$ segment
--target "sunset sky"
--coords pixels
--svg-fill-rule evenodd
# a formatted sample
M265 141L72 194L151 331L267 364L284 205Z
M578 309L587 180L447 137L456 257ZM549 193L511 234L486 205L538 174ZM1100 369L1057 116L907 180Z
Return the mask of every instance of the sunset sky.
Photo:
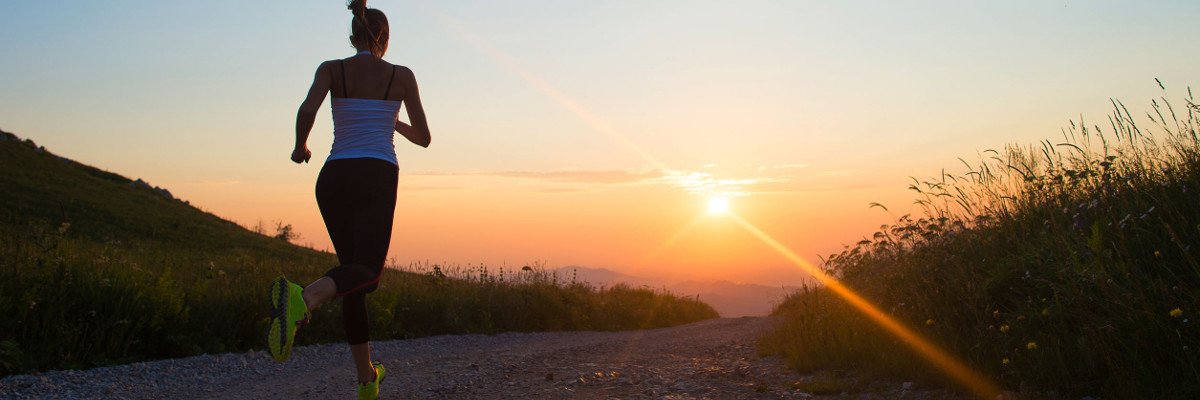
M727 280L775 285L801 283L805 275L728 217L706 211L711 198L728 197L730 210L811 261L867 236L894 217L868 204L880 201L896 215L914 211L907 177L962 170L958 157L973 159L980 150L1059 137L1070 119L1106 120L1110 98L1122 99L1137 116L1162 92L1153 79L1159 78L1180 104L1189 86L1200 88L1200 1L809 2L805 1L369 1L391 20L392 38L386 60L411 67L418 78L434 138L428 150L397 141L401 176L391 256L395 261L519 266L532 262L605 268L640 276ZM296 110L320 61L353 55L348 42L350 15L340 0L317 1L106 1L6 2L0 8L0 128L34 140L57 154L166 188L204 210L245 225L278 219L296 226L302 242L324 250L330 247L313 195L314 181L332 140L328 102L319 114L310 142L314 163L297 166L289 161Z

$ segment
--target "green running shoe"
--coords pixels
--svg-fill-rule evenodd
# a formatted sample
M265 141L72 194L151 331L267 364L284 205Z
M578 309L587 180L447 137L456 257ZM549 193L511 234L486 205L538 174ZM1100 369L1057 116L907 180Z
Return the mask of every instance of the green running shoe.
M386 375L386 371L383 365L379 362L373 362L372 364L376 373L376 377L374 381L366 384L359 384L357 389L358 399L361 400L376 400L379 396L379 387Z
M281 275L271 283L270 294L273 309L272 318L268 335L269 350L273 358L281 363L289 358L298 326L310 317L307 307L302 295L303 287L289 281Z

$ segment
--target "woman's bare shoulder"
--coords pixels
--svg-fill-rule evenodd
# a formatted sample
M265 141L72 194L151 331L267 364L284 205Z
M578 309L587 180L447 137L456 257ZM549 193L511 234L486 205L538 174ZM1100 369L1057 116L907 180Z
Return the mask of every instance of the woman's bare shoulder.
M389 63L398 73L406 75L411 75L413 74L412 70L408 67L403 65L391 63Z
M320 63L317 68L317 72L329 71L333 66L335 64L342 60L328 60Z

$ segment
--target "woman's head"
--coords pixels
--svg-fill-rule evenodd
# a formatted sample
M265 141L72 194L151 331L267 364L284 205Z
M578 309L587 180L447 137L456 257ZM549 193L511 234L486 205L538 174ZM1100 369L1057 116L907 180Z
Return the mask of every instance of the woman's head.
M387 49L389 37L389 27L386 15L380 10L366 7L366 0L349 0L347 6L354 16L351 25L352 35L350 39L352 45L359 50L368 50L378 57L382 57Z

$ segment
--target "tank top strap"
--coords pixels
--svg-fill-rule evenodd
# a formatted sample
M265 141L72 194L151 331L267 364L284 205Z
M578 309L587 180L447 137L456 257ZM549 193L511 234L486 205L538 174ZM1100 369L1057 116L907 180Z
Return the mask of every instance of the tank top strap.
M341 70L342 80L342 97L345 98L349 97L347 91L348 88L346 84L346 75L345 71L344 60L339 60L339 66Z
M390 93L390 89L392 85L396 71L396 67L394 65L393 67L390 74L388 83L387 88L383 97L383 100L387 100Z

